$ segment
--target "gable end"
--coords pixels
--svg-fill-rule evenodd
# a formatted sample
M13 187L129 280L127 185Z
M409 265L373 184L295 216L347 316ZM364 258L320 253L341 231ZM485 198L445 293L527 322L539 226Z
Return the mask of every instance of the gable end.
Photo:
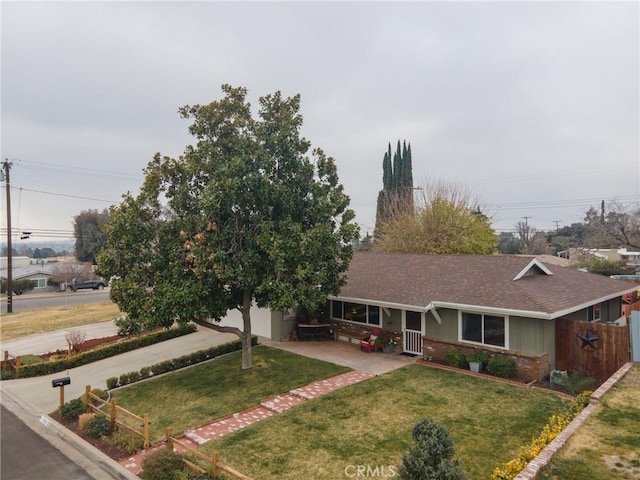
M534 258L526 267L515 276L513 280L516 281L525 276L538 275L542 274L545 275L553 275L553 273L541 262L538 259Z

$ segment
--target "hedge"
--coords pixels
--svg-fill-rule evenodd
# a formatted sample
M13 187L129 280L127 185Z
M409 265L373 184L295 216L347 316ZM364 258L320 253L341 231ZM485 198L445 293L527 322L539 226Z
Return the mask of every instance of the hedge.
M84 365L100 360L175 338L197 331L196 324L190 323L179 327L153 333L137 338L120 342L55 361L28 365L21 365L16 370L16 378L24 378L47 375Z
M107 387L110 389L122 386L142 380L151 376L155 376L209 360L225 354L241 350L243 345L239 339L204 350L200 350L187 355L168 360L149 366L141 368L139 372L131 372L120 375L120 377L110 377L106 379ZM258 338L252 335L252 346L258 345Z
M491 480L511 480L519 474L553 439L557 437L590 402L591 391L585 391L574 398L572 402L564 412L558 415L552 415L542 430L538 437L534 438L529 445L523 447L517 457L496 467L492 473Z

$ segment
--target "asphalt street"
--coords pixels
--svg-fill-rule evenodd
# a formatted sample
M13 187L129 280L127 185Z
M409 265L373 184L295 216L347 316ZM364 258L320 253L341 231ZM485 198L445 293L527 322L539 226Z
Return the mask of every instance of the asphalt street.
M91 476L41 436L32 430L14 414L1 405L0 410L0 420L1 424L0 435L0 477L4 480L28 480L32 479L65 480L93 480Z
M39 309L60 306L68 306L95 303L110 302L109 293L109 288L100 291L96 290L80 290L76 292L69 291L63 292L47 292L39 293L31 291L18 296L12 295L12 307L13 313L17 313ZM4 315L7 311L7 297L3 294L0 298L0 312Z

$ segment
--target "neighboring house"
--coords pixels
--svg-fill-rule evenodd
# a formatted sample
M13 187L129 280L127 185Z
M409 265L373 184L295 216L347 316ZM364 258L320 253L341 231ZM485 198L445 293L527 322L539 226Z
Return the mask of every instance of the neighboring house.
M607 260L615 262L619 262L626 266L631 267L640 268L640 252L633 251L629 251L625 248L610 249L598 248L571 248L569 249L558 253L558 255L568 259L571 261L578 262L590 257Z
M583 322L627 323L622 311L622 297L628 293L636 294L637 286L623 281L544 263L533 257L506 255L427 255L355 253L347 273L347 282L338 296L330 297L328 313L339 340L357 341L358 335L375 326L396 332L403 352L441 359L447 349L455 348L469 351L475 347L517 357L521 376L541 380L556 364L556 325L558 321L571 320Z
M31 280L33 285L34 291L41 291L49 289L50 284L50 280L53 274L52 270L50 265L38 263L39 264L16 267L12 268L12 278L14 282L21 280ZM7 269L5 268L0 270L0 278L4 283L7 279Z

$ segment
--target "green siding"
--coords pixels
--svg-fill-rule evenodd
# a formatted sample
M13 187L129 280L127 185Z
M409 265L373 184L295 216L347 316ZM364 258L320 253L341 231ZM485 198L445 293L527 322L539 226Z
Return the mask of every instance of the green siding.
M433 338L438 338L453 341L458 341L458 310L438 309L438 313L443 322L439 324L434 316L431 312L428 312L426 316L426 335Z
M555 365L555 322L551 320L536 319L525 317L509 316L509 350L525 353L534 354L538 354L549 353L549 361L551 365Z

